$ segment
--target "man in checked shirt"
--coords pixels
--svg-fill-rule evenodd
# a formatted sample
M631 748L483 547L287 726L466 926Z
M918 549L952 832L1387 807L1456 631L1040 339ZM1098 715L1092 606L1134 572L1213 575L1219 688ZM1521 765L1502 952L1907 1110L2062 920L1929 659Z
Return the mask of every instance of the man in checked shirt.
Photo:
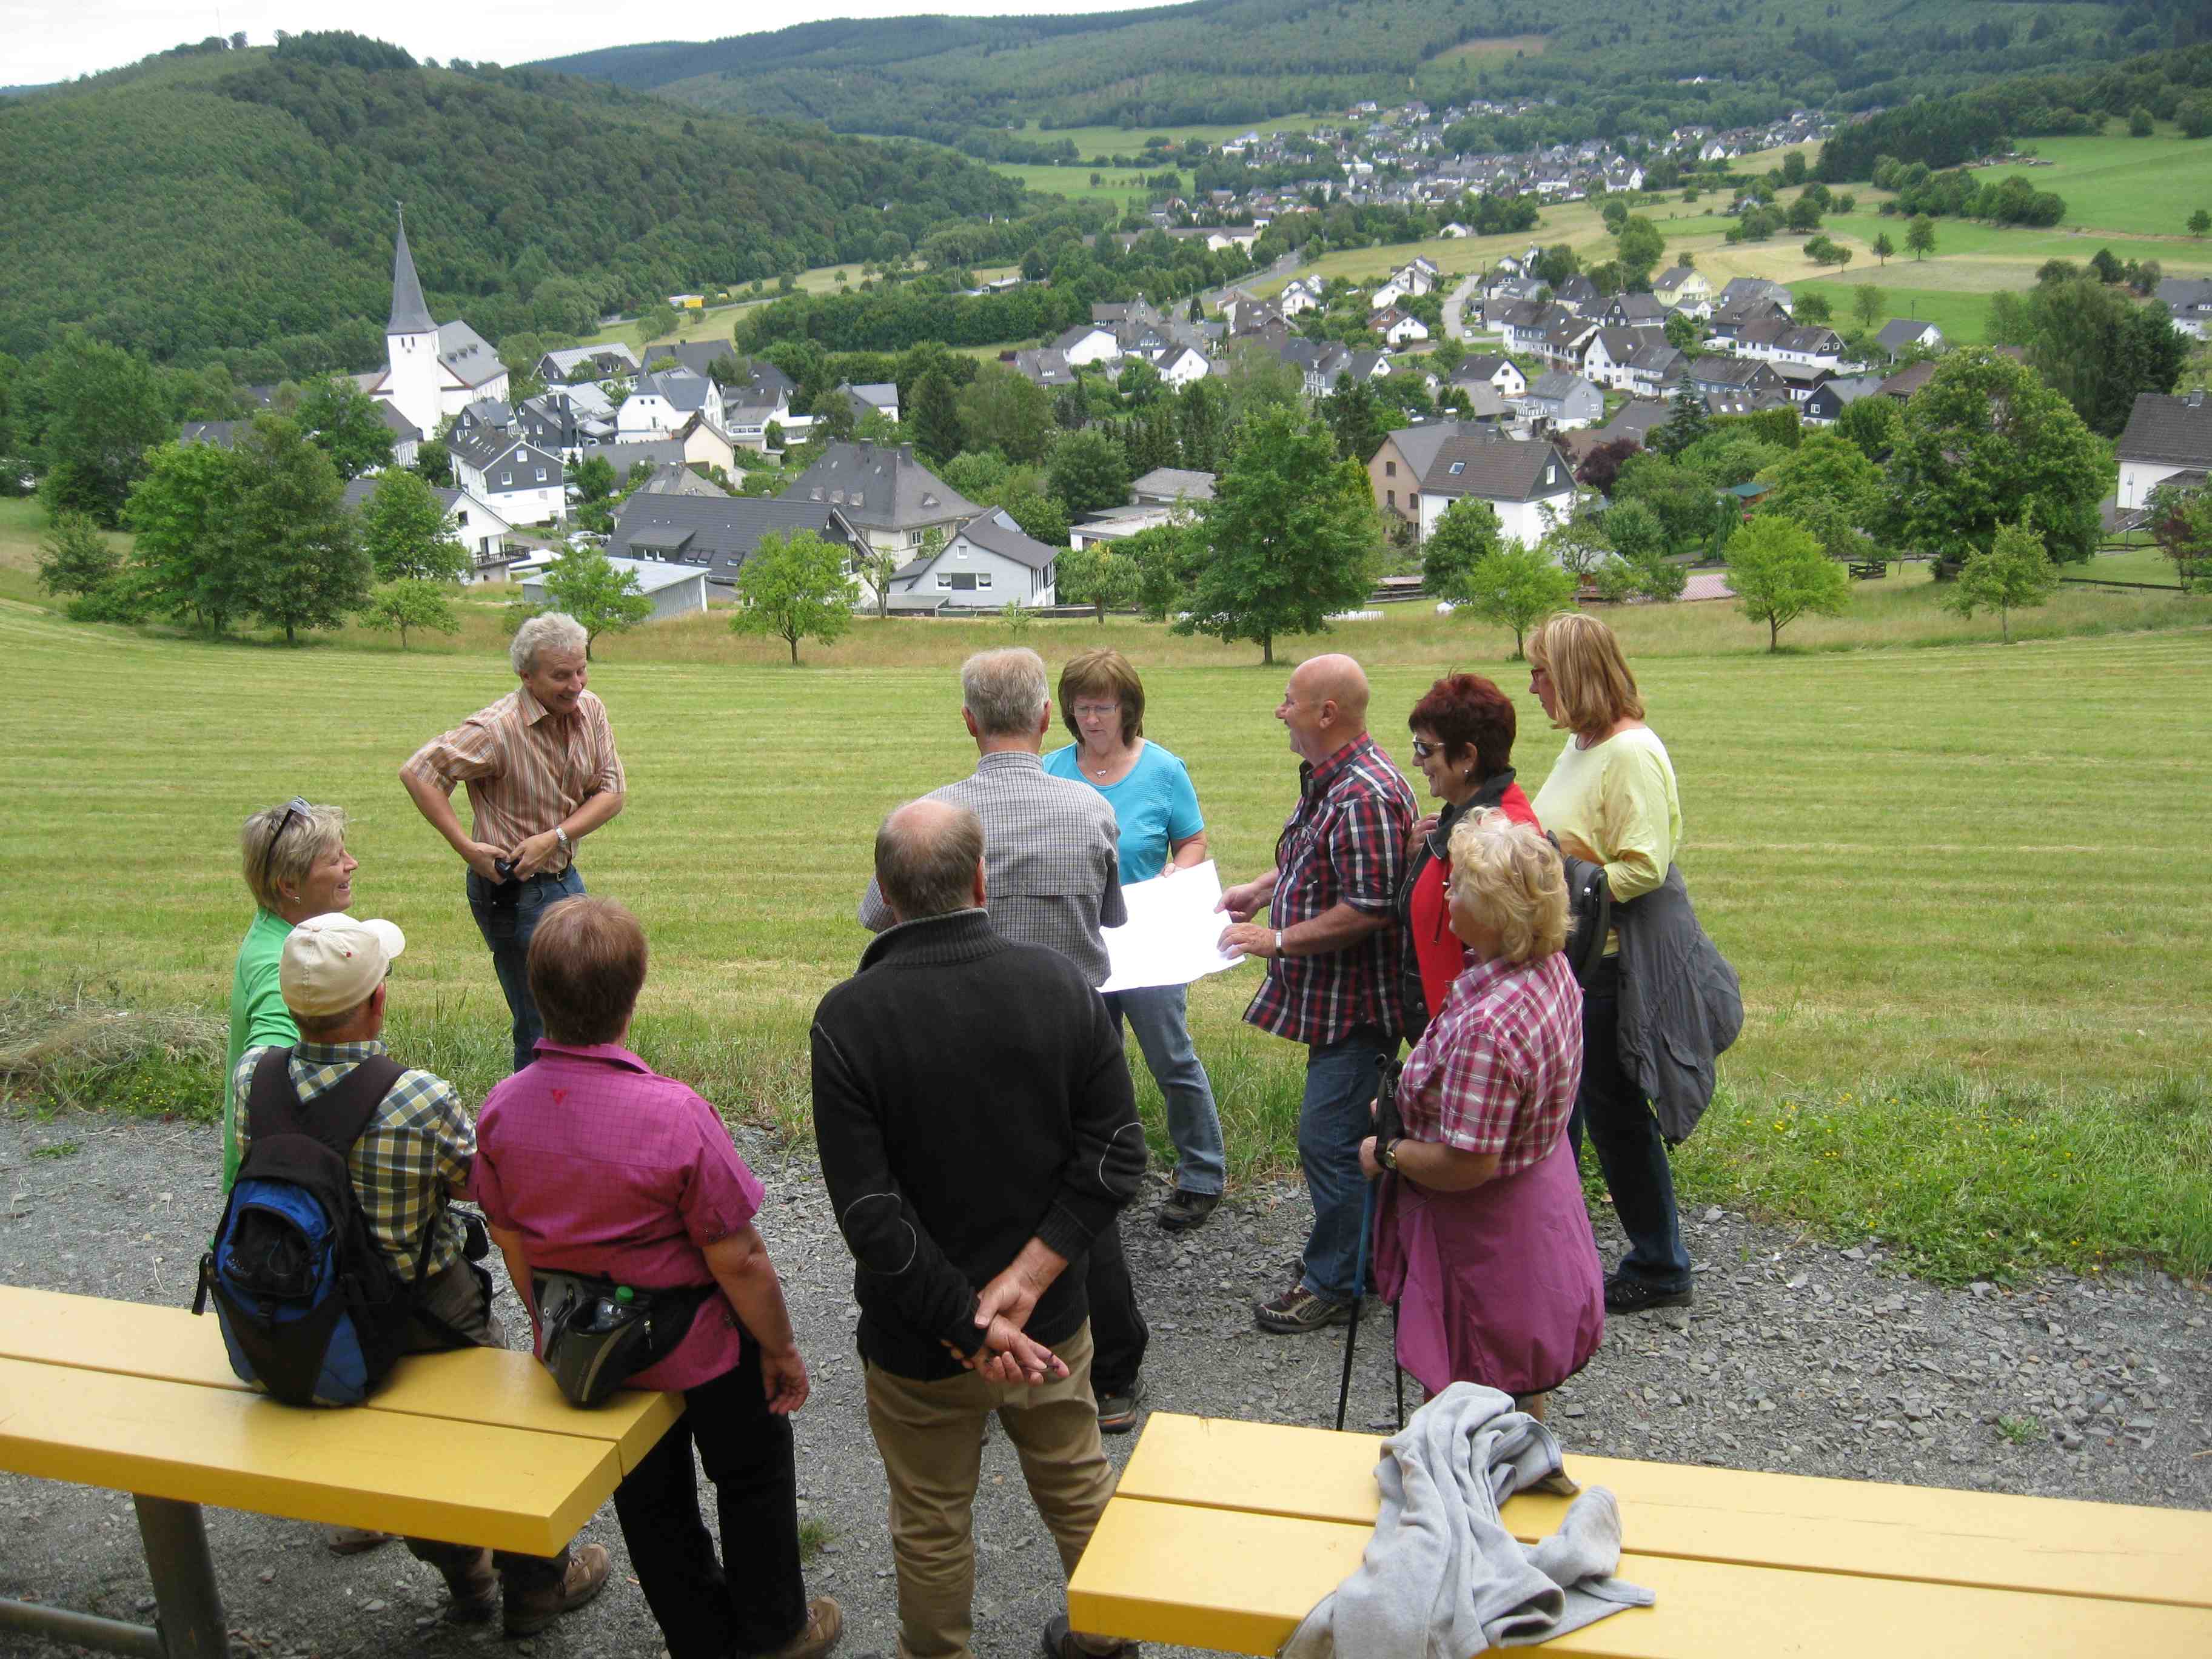
M422 814L467 865L466 893L511 1012L514 1070L530 1065L544 1028L530 992L526 964L529 943L544 910L586 890L574 860L575 843L622 811L627 783L603 702L587 690L586 631L569 616L551 612L526 620L517 631L509 653L520 687L421 748L400 769L400 779ZM455 784L465 782L472 811L473 830L464 830L449 798Z
M1268 973L1243 1016L1248 1022L1309 1048L1297 1137L1315 1217L1296 1283L1254 1309L1261 1328L1280 1334L1310 1331L1345 1319L1363 1287L1354 1283L1365 1183L1358 1149L1371 1130L1370 1112L1382 1064L1395 1052L1406 1022L1398 975L1397 895L1415 803L1410 787L1366 732L1369 687L1361 666L1347 655L1322 655L1297 667L1275 711L1300 762L1301 795L1279 839L1273 868L1255 880L1225 890L1218 907L1235 919L1219 935L1222 951L1265 958ZM1253 918L1272 902L1272 921Z

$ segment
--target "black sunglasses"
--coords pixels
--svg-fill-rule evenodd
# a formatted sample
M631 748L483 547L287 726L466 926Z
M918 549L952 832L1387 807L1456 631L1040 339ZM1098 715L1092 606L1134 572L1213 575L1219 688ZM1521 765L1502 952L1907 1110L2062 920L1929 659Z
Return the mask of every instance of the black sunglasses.
M312 814L313 805L303 798L295 796L287 804L284 816L265 845L260 860L259 884L265 887L269 880L277 845L295 818L303 821Z
M1445 746L1442 744L1431 744L1417 738L1412 741L1412 751L1417 761L1423 761L1439 752Z

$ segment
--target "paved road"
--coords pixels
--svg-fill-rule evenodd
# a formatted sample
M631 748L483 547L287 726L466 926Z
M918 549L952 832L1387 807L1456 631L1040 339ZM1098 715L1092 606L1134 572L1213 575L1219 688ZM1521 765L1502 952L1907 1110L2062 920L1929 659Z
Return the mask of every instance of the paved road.
M1470 274L1446 299L1443 307L1443 321L1447 338L1465 342L1470 336L1462 321L1462 309L1467 301L1476 295L1479 286L1479 277Z

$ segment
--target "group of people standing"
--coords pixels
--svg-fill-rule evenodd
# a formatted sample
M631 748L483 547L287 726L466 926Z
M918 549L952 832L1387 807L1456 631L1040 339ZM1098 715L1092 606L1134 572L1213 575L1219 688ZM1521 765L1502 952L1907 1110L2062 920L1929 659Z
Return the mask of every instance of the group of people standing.
M1343 655L1301 664L1275 710L1299 763L1299 793L1266 872L1224 890L1222 949L1267 963L1246 1019L1309 1050L1297 1141L1315 1217L1296 1279L1255 1306L1263 1329L1296 1334L1344 1319L1359 1294L1371 1182L1375 1279L1401 1310L1400 1362L1431 1392L1462 1379L1504 1389L1534 1410L1595 1351L1604 1314L1687 1302L1691 1292L1655 1097L1680 1107L1733 1034L1733 978L1699 933L1644 941L1638 901L1680 886L1675 781L1609 629L1570 614L1531 638L1532 690L1570 743L1533 803L1513 779L1513 702L1480 676L1439 679L1411 714L1412 756L1439 809L1420 817L1412 788L1368 732L1366 677ZM1225 1186L1224 1136L1180 986L1100 994L1125 885L1204 861L1206 828L1184 763L1145 736L1142 679L1119 652L1085 652L1060 673L1057 711L1073 741L1045 753L1055 703L1042 659L1019 648L978 653L962 670L962 717L979 753L974 773L886 816L858 918L877 937L817 1012L811 1038L816 1141L838 1224L854 1256L867 1416L889 1483L902 1656L955 1659L971 1651L972 1504L987 1420L997 1415L1071 1572L1113 1488L1101 1438L1138 1420L1147 1332L1118 1230L1147 1167L1123 1041L1129 1028L1161 1090L1176 1158L1157 1224L1174 1232L1205 1225ZM623 907L584 895L574 845L622 810L625 775L574 623L547 616L517 633L514 691L418 750L400 771L410 796L468 866L467 895L510 1008L515 1067L470 1123L450 1085L424 1071L400 1073L349 1159L372 1231L404 1279L457 1195L477 1200L535 1331L532 1272L592 1274L646 1289L715 1286L678 1346L631 1379L685 1394L684 1418L616 1494L637 1579L676 1659L825 1653L842 1629L836 1602L805 1595L790 1424L810 1385L757 1216L763 1194L708 1103L625 1046L648 961L644 930ZM383 1052L384 973L404 944L389 922L355 922L343 813L299 799L247 820L241 850L258 910L238 958L224 1133L227 1186L250 1133L255 1075L273 1052L303 1103ZM455 1618L492 1617L526 1634L598 1592L607 1561L594 1545L547 1562L410 1540L448 1580ZM423 1254L422 1346L502 1340L488 1274L459 1241ZM1568 896L1560 850L1603 867L1617 923L1580 981L1567 961ZM1585 1124L1632 1245L1618 1272L1602 1279L1575 1170ZM1134 1650L1059 1619L1042 1637L1054 1659ZM694 1448L720 1508L720 1558L699 1516ZM1373 1109L1403 1039L1395 1121ZM1684 988L1641 982L1646 961L1689 971ZM465 830L449 799L460 783L474 810Z

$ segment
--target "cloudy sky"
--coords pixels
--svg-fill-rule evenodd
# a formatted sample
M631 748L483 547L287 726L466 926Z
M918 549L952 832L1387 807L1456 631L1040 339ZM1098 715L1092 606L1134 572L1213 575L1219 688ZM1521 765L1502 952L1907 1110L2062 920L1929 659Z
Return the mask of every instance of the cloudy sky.
M741 12L695 14L698 21L684 23L680 10L638 10L625 20L618 9L566 0L487 0L463 8L432 0L386 0L374 6L356 3L301 7L251 0L84 0L65 4L0 0L0 84L38 84L112 68L186 40L245 30L254 46L270 44L276 29L345 28L392 41L417 56L515 63L641 40L708 38L735 32L772 29L826 17L902 15L925 12L969 15L1063 14L1134 8L1160 0L757 0Z

